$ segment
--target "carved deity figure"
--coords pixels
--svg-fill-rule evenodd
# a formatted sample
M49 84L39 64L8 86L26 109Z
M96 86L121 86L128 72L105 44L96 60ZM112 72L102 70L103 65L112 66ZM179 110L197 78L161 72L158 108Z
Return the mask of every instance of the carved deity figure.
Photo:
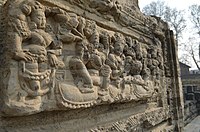
M131 37L128 36L124 39L126 39L126 43L124 48L124 52L123 50L125 56L130 56L134 58L136 57L136 55L134 47L133 41Z
M41 3L48 4L45 2L39 2L36 0L10 0L5 6L8 16L5 21L7 26L6 43L9 48L6 52L5 56L9 58L8 68L8 89L2 90L8 98L5 99L5 107L3 107L6 114L17 115L26 115L46 110L86 108L95 105L117 102L125 102L133 100L143 100L157 102L159 90L162 84L163 66L163 57L161 47L161 42L159 35L155 36L152 41L155 45L150 45L149 38L140 36L139 40L133 39L138 37L133 34L128 35L122 34L123 30L114 31L114 27L110 28L102 23L90 19L86 19L87 14L78 15L70 9L64 10L49 4L50 7L44 5ZM108 17L111 19L119 20L120 24L129 25L131 20L129 15L126 15L123 4L117 0L92 0L82 3L84 0L68 1L67 6L73 4L80 6L84 4L94 8L99 12L95 12L99 17L102 12L104 18Z
M157 59L157 49L153 48L149 49L149 58L150 56L148 67L150 68L151 72L152 75L155 76L157 76L155 75L160 73L158 73L159 71L159 66L158 68L159 63Z
M13 59L20 61L22 68L22 72L19 68L20 81L19 79L22 89L26 91L28 95L33 97L40 98L40 96L46 94L49 90L49 84L54 73L49 67L55 68L64 66L64 64L62 61L58 60L57 56L62 54L60 49L52 49L51 46L54 45L53 37L45 31L46 25L46 18L45 13L50 12L55 10L48 9L36 1L31 2L23 2L20 7L21 11L19 15L13 17L21 16L16 20L21 23L10 22L17 25L16 30L19 32L13 32L12 35L16 36L14 40L15 40L13 44L15 45ZM25 101L25 97L21 97L24 99L19 99ZM61 9L58 13L62 13Z
M123 75L125 75L124 79L125 83L129 82L129 84L131 84L132 89L132 93L131 98L140 98L138 99L145 98L151 96L151 94L153 86L152 82L149 77L150 77L150 69L147 68L145 60L147 53L145 53L146 50L142 48L138 42L136 42L134 46L135 47L135 51L136 53L132 52L134 53L130 56L126 56L125 63L125 71L124 69L125 74ZM142 52L142 50L144 54L138 53L141 52ZM141 60L138 60L139 59Z
M110 11L113 6L113 0L91 0L91 2L90 7L94 8L98 11L102 13L106 13L106 12Z
M108 59L106 60L106 64L109 65L112 71L111 76L111 80L114 81L115 81L116 85L119 85L116 87L119 87L120 76L122 75L124 69L124 65L123 63L124 57L123 52L125 41L124 36L123 38L122 34L116 32L114 35L113 40L113 53L111 53L108 55Z
M57 27L58 32L57 36L60 41L64 44L72 44L70 43L75 42L82 41L83 37L83 33L82 32L77 30L77 28L80 24L78 20L78 16L76 14L72 13L67 13L63 14L58 14L55 19L59 22L59 23Z
M94 69L98 71L99 71L104 62L103 62L102 58L100 54L102 54L98 51L99 43L99 34L96 27L96 23L93 21L88 21L87 20L86 25L83 31L84 31L84 36L85 34L87 41L88 39L88 47L87 45L90 55L91 59L88 61L87 65L88 69Z
M100 35L98 31L97 30L96 23L92 21L86 21L86 25L84 29L83 30L86 37L88 41L88 49L90 56L90 58L87 63L86 66L91 76L92 76L94 85L99 86L102 88L104 88L108 87L109 79L110 74L108 74L110 71L109 65L108 67L105 63L105 61L107 56L108 48L109 42L106 41L108 41L107 39L109 38L106 38L108 34L104 33ZM103 76L103 82L100 81L101 79L100 75L101 76ZM100 43L100 38L102 38L102 43Z
M93 82L87 69L84 63L85 62L87 62L87 60L89 56L89 55L86 48L84 41L80 41L82 42L78 42L75 47L76 51L76 56L75 56L70 60L69 64L70 70L72 74L75 81L75 82L79 88L81 92L85 93L90 92L94 92L92 88L93 88ZM84 84L79 84L82 82ZM86 54L87 56L87 58L85 56ZM84 60L85 58L87 59L85 60Z
M77 16L76 14L72 13L67 13L69 14L64 14L57 16L57 20L58 18L60 23L59 23L58 27L59 35L58 33L59 38L63 44L70 44L73 42L75 45L75 55L71 58L69 62L69 66L72 76L73 76L75 85L77 86L82 93L89 93L94 92L92 88L93 88L93 82L85 65L87 63L89 56L89 54L87 48L88 43L87 40L83 40L83 30L85 26L84 25L85 20L84 19ZM80 20L80 24L79 22Z

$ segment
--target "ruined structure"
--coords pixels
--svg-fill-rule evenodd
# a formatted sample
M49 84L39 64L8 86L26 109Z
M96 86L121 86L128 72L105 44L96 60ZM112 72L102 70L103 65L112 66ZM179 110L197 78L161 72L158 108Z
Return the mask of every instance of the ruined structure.
M173 33L165 22L158 18L143 15L139 9L137 0L47 0L7 0L1 8L2 12L1 27L2 31L1 40L1 68L0 72L1 76L0 83L1 87L0 91L1 103L0 131L90 131L94 132L99 131L169 131L181 131L183 126L183 105L181 85L179 76L177 56L176 55L176 45L174 40Z

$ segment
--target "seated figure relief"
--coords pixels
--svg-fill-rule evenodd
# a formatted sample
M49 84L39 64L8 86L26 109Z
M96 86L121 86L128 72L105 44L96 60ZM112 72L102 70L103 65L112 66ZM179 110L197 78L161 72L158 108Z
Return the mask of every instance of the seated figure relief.
M18 80L15 80L19 83L18 89L20 87L19 91L15 91L19 94L15 101L13 100L9 100L10 105L7 107L14 107L18 108L24 107L24 112L37 111L42 104L43 96L52 93L54 88L54 82L53 77L55 73L55 69L64 65L62 61L57 58L57 56L61 55L61 49L55 47L57 46L52 46L55 44L53 38L54 37L45 31L46 25L46 15L47 11L50 13L56 14L63 13L61 9L53 9L47 8L38 2L36 1L25 1L17 5L20 7L13 13L11 9L11 15L9 16L11 21L9 21L10 27L9 37L13 37L15 38L8 41L13 44L13 48L11 52L11 56L14 60L18 61ZM12 4L18 4L17 2ZM12 21L13 18L16 21ZM55 12L53 11L58 10Z
M11 80L8 89L5 93L9 95L5 110L7 115L26 115L46 110L73 109L90 107L94 105L106 104L110 103L131 101L146 100L155 94L158 90L160 86L160 76L159 72L163 70L163 64L162 51L159 49L152 49L147 45L141 43L131 37L118 32L105 29L101 27L94 21L85 18L74 13L65 11L57 7L49 7L42 5L39 1L30 1L14 2L9 12L8 27L8 36L14 38L9 40L13 49L10 50L11 62L15 67L11 72L10 80L14 79L17 84L13 86ZM113 8L110 1L102 1L96 3L99 6L106 3L106 8ZM17 8L12 7L13 5L17 5ZM154 101L156 99L148 99ZM14 87L12 92L12 87Z

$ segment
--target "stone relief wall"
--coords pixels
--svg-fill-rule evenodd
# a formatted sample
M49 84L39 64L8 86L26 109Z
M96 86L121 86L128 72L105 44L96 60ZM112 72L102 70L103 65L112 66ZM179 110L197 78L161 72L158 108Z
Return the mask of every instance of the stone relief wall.
M143 130L153 127L165 120L176 119L172 113L181 111L174 111L174 107L182 107L177 105L173 107L173 100L169 100L174 97L172 88L179 87L174 85L177 81L167 84L169 80L174 81L174 67L171 59L177 61L173 57L176 51L170 51L170 46L176 44L172 43L174 34L171 34L167 24L158 18L145 16L140 12L136 1L132 2L127 0L127 2L122 1L102 0L68 0L64 1L40 0L8 0L3 7L3 23L5 30L3 45L3 53L1 58L4 63L1 67L1 105L2 103L1 112L3 117L32 115L44 111L67 110L78 110L91 107L91 109L105 105L119 105L129 103L133 104L146 105L145 112L133 115L122 120L106 126L93 127L90 131L116 131ZM179 126L173 126L179 128Z

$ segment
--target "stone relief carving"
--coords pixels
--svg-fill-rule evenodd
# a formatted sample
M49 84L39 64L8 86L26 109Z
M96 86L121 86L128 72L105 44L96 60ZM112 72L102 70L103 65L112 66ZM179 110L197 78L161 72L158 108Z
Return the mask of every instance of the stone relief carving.
M138 132L143 131L148 131L149 129L150 128L161 122L169 117L168 112L170 111L167 109L157 108L156 110L148 111L145 112L141 114L137 114L130 117L126 119L120 120L116 122L113 122L108 125L102 126L97 126L97 128L89 130L92 132L101 131L125 131L123 132L132 131ZM162 130L165 131L165 129Z
M37 1L22 1L8 2L3 9L8 12L8 16L6 20L8 32L7 44L12 48L8 51L10 58L10 75L8 81L8 89L4 90L4 94L9 96L4 100L5 104L3 111L6 116L15 116L31 114L46 110L73 109L90 107L96 105L132 101L137 101L158 102L160 96L161 83L163 75L164 65L160 39L155 38L155 45L151 45L145 44L132 37L119 32L106 29L99 26L95 21L87 19L82 16L69 12L57 7L49 7L44 5ZM118 2L106 1L103 0L99 1L94 1L93 8L102 13L111 10L117 15L119 14L120 18L126 22L126 19L121 17L122 8ZM82 1L76 1L78 4Z

